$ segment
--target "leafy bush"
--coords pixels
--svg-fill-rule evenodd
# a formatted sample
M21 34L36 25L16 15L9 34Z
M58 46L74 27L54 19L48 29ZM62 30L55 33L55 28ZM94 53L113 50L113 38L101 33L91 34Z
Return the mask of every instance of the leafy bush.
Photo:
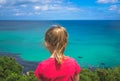
M120 67L113 67L115 68L110 68L106 69L102 68L104 69L96 69L96 71L100 79L100 81L120 81Z
M22 66L16 62L14 58L9 57L5 56L1 56L0 59L0 81L36 81L36 79L34 75L33 71L31 71L29 72L29 76L24 74L22 74Z
M11 73L11 75L6 78L5 81L37 81L34 75L26 76L28 75L20 75L15 73Z
M120 81L120 66L112 68L105 68L107 69L103 68L97 68L93 71L92 71L88 69L82 69L81 73L80 74L80 79L81 77L80 81Z
M15 59L5 56L1 56L3 57L0 57L0 78L5 78L9 76L12 72L19 74L22 74L22 69L21 65L16 62Z
M91 70L87 69L82 69L81 73L80 74L80 81L99 81L99 78L96 72L92 72Z

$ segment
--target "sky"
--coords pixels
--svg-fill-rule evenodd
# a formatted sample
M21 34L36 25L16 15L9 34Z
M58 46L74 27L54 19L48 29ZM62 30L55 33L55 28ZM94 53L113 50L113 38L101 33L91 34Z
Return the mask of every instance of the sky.
M120 0L0 0L0 20L120 20Z

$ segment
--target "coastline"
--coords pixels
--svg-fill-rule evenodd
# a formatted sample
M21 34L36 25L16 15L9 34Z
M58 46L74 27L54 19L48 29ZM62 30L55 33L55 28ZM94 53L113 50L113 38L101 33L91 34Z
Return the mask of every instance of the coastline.
M34 71L36 68L39 62L27 61L21 58L20 55L21 54L17 54L6 52L0 52L0 56L8 56L14 58L15 58L15 59L23 68L23 73L25 73L29 71Z

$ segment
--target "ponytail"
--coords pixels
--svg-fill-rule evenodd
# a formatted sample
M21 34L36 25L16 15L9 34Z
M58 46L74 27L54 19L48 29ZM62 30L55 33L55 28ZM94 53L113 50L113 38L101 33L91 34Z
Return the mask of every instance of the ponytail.
M56 52L54 56L56 61L57 61L58 64L61 64L62 62L63 54L62 54L58 52Z
M55 50L54 50L53 54L55 58L55 59L59 65L60 64L62 63L62 59L64 58L64 54L63 54L66 44L64 45L60 48L58 47L60 46L59 43L58 43Z

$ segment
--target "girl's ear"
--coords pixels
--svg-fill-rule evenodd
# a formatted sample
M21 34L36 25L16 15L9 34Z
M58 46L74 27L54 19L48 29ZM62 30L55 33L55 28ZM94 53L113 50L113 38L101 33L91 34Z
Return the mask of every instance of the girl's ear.
M45 45L48 50L49 46L47 42L45 40Z
M47 48L47 42L45 40L45 45Z

